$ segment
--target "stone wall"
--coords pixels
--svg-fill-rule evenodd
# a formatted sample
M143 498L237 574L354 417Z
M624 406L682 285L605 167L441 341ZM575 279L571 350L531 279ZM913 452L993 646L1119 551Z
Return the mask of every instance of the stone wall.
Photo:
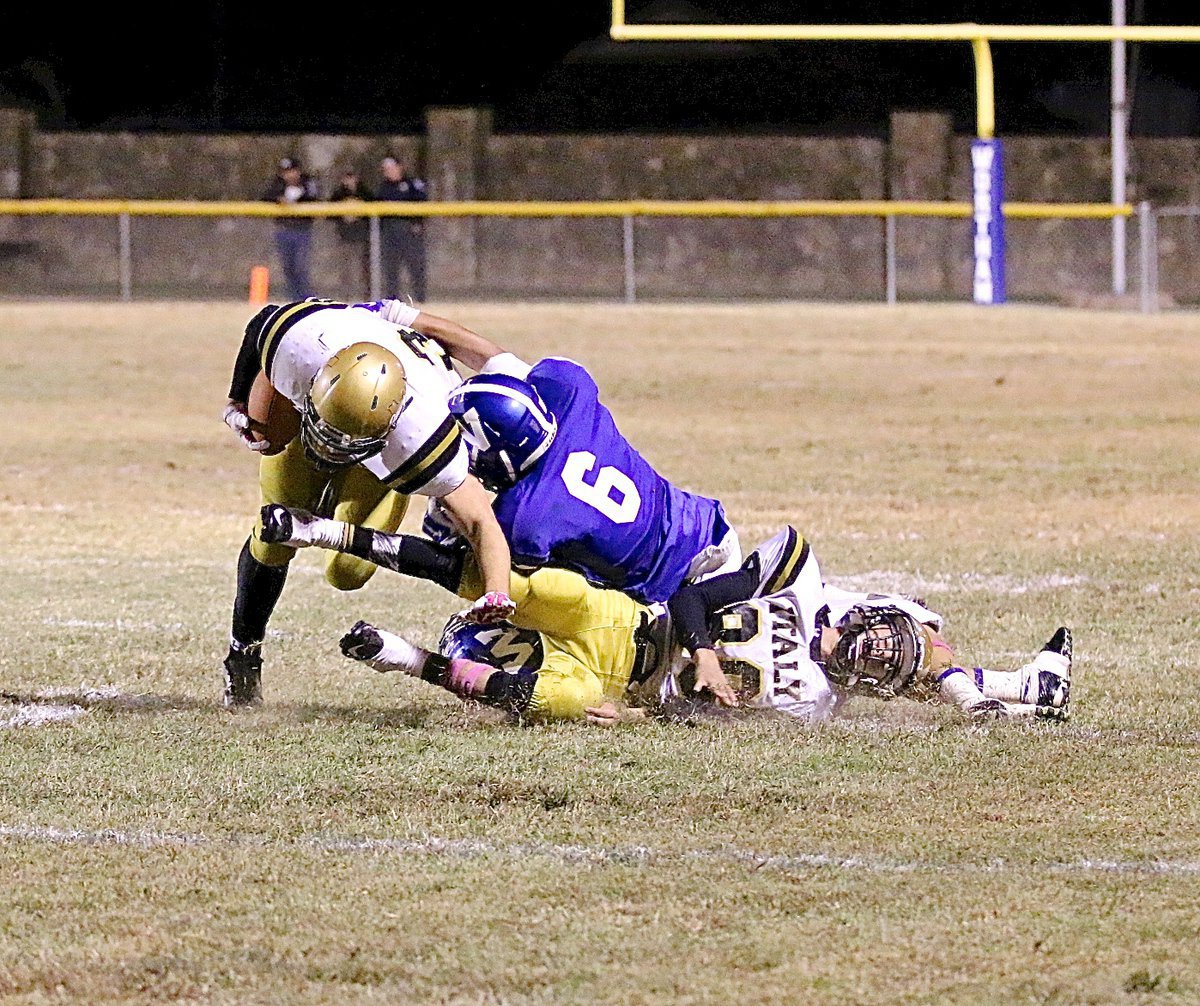
M0 109L0 198L255 199L271 178L279 156L296 155L329 193L343 168L354 166L373 182L382 154L395 151L428 178L432 199L554 200L575 199L970 199L969 138L954 135L944 114L895 113L888 140L857 137L615 135L494 135L486 109L431 109L421 136L80 134L40 132L28 113ZM769 297L878 300L884 296L884 227L880 220L847 218L769 219L641 218L634 224L637 293L645 297ZM428 228L432 297L619 297L623 291L622 222L617 219L431 219ZM251 265L274 262L269 219L133 218L133 286L137 296L210 297L243 296ZM0 217L0 295L115 295L118 287L118 224L113 218ZM1009 222L1009 294L1013 298L1054 299L1106 292L1110 277L1108 221ZM1109 189L1108 141L1102 139L1006 137L1007 198L1022 201L1106 201ZM970 298L970 236L967 222L901 218L897 223L898 292L902 298ZM1175 204L1200 202L1200 140L1134 140L1132 198ZM1162 287L1184 301L1200 286L1197 226L1190 220L1168 220L1162 224ZM361 292L334 289L338 250L331 220L316 222L314 276L322 294L357 297ZM1136 226L1130 226L1130 279L1136 279Z
M488 194L493 199L757 199L883 199L883 144L877 140L779 137L569 136L501 136L490 139L487 152ZM878 220L783 219L641 218L635 225L636 279L639 292L648 297L745 296L844 298L882 296L882 229ZM622 223L619 219L557 219L535 221L494 219L480 223L480 285L505 294L612 296L621 293L623 280Z

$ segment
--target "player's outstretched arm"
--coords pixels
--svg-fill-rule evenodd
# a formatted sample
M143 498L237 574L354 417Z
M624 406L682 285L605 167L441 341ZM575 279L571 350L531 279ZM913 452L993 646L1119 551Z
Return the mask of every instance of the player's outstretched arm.
M618 705L611 701L606 701L600 705L585 708L586 722L591 725L609 727L628 722L642 722L649 718L648 710L638 707Z
M698 694L704 691L710 692L722 706L734 707L739 704L738 698L728 681L721 667L715 651L711 649L702 648L693 652L696 668L696 675L693 692Z
M409 328L438 342L452 358L478 372L489 359L505 352L503 348L454 321L421 310L404 301L395 299L387 299L362 305L370 310L378 312L383 318L397 325Z
M479 621L494 621L508 617L516 608L510 597L511 555L509 546L492 510L490 498L479 482L472 476L468 476L461 486L441 498L442 504L451 515L471 545L482 580L484 593L471 610L476 613Z
M480 371L489 359L506 352L501 346L453 321L421 311L410 326L416 331L433 339L441 345L451 357L475 371Z

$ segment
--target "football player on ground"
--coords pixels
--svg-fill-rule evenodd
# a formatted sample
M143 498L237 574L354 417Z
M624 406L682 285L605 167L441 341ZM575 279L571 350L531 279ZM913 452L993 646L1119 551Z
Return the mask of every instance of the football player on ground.
M360 621L340 642L344 653L381 671L402 671L474 700L496 705L533 720L584 719L603 726L665 710L706 690L722 705L774 709L811 723L829 718L839 698L849 694L937 696L976 718L1028 715L1064 719L1068 711L1072 646L1070 631L1061 627L1031 662L1013 672L961 667L941 634L942 618L914 599L897 595L852 593L825 584L810 545L789 526L755 550L738 570L682 587L666 604L642 605L621 592L593 587L573 571L546 567L511 579L516 610L509 625L478 626L455 615L444 629L439 654L431 653L398 636ZM335 549L473 595L460 552L419 539L359 528L270 505L261 513L264 537L295 547L314 545Z
M474 474L497 496L492 507L509 543L517 570L549 566L576 570L593 584L616 588L643 602L664 602L685 582L740 566L740 544L718 501L681 490L665 479L622 436L591 375L579 364L560 358L543 359L531 367L509 352L464 361L481 371L449 393L449 409L462 425ZM435 505L424 528L437 538Z
M259 479L262 501L324 511L361 525L395 532L403 518L411 493L437 498L468 541L485 585L471 616L484 621L512 613L509 590L510 552L482 485L468 473L468 457L457 422L447 411L447 396L461 381L442 347L476 360L497 354L499 348L462 327L393 299L355 305L313 299L263 308L247 324L233 374L224 420L249 448L261 454ZM229 707L261 704L261 649L268 621L282 590L294 549L264 540L257 524L239 555L230 647L225 662L224 702ZM261 439L247 407L260 374L300 412L299 433L282 449ZM375 571L371 562L335 554L326 566L326 580L339 590L360 589Z

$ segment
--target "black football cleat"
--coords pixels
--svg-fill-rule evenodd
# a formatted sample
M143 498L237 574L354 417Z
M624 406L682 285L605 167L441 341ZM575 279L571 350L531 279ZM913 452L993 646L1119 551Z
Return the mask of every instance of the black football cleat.
M979 723L1009 718L1009 710L1005 703L1000 700L992 698L984 698L970 707L968 713L972 721Z
M1067 627L1059 627L1042 649L1048 651L1059 654L1067 659L1068 663L1072 660L1073 655L1072 651L1073 645L1071 630Z
M254 707L262 705L261 671L262 663L260 644L253 644L245 650L237 650L231 648L224 662L224 706L231 709L236 708Z
M455 544L465 540L455 527L442 505L436 500L431 500L423 517L421 527L422 533L436 543L444 545Z
M1069 718L1073 642L1071 630L1067 627L1059 627L1035 660L1035 666L1039 665L1038 682L1037 713L1039 717L1064 721Z
M353 625L350 631L343 636L339 643L341 651L345 656L358 660L368 660L377 656L383 648L384 642L380 633L376 628L365 621L361 620Z
M261 508L260 514L261 528L260 538L266 544L280 544L289 542L293 534L293 523L292 516L287 508L279 504L267 504Z

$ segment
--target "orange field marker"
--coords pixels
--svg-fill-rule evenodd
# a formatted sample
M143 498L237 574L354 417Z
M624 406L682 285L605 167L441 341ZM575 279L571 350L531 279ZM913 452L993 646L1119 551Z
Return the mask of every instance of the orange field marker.
M253 306L259 306L267 303L269 294L269 269L265 266L259 265L251 267L249 289L249 303Z

